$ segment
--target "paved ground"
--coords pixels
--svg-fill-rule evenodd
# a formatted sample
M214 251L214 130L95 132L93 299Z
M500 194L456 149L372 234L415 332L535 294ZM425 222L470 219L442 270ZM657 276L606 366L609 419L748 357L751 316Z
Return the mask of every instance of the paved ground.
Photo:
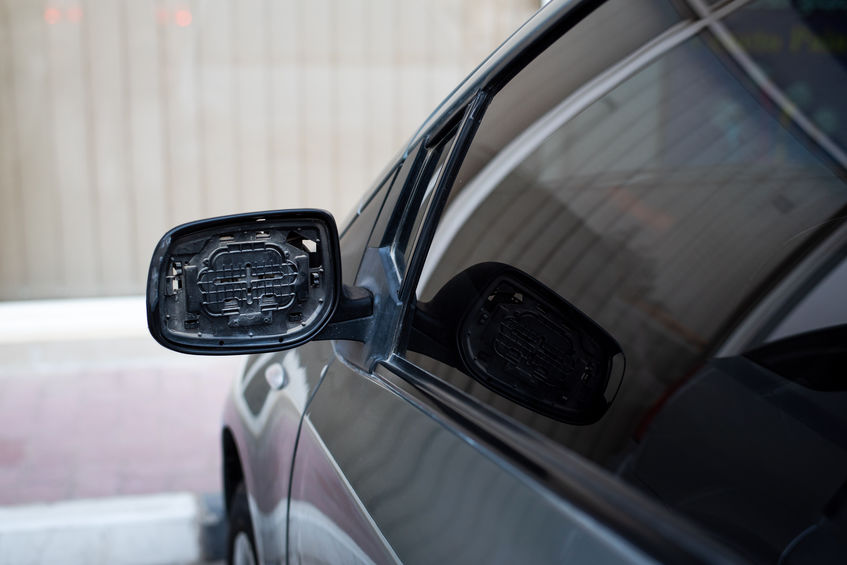
M223 401L235 367L198 362L198 366L107 367L0 376L0 505L55 501L67 499L180 491L215 492L219 490L219 423Z
M106 508L122 516L112 533L100 530L88 538L77 536L73 539L100 540L102 547L77 546L78 562L92 562L91 555L101 555L100 562L129 562L122 559L107 559L107 540L124 535L118 523L128 524L127 512L115 508L139 508L136 519L148 525L151 519L140 510L155 507L161 517L161 494L176 493L199 501L193 520L202 521L206 506L219 506L220 476L219 432L223 399L243 360L235 357L197 357L173 353L156 344L147 333L141 297L117 300L0 304L0 519L0 563L20 562L30 542L34 551L45 546L38 533L39 516L69 516L78 521L84 507L96 514ZM43 527L61 532L62 524L53 519ZM3 548L17 547L14 560ZM31 524L24 535L17 523ZM59 544L58 555L69 549ZM140 535L148 530L129 528ZM184 509L184 500L174 507Z

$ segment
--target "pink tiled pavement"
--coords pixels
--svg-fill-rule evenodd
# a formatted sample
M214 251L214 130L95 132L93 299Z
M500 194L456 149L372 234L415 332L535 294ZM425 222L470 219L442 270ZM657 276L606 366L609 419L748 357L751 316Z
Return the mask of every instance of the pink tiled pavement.
M70 499L183 491L206 493L220 491L220 418L224 399L238 366L237 360L227 359L218 364L204 362L194 367L190 364L148 368L102 368L29 374L5 374L0 377L0 505L46 502Z

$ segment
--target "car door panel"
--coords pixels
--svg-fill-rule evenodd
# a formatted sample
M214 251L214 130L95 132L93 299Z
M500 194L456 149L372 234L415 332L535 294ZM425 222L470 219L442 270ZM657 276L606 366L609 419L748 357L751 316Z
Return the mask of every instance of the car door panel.
M248 361L243 376L236 381L229 410L237 412L237 419L228 414L224 418L228 422L239 421L240 427L233 431L241 456L258 551L264 563L284 563L289 482L301 418L321 371L333 353L327 342L313 342L292 350L255 356Z
M289 520L290 563L344 563L357 564L380 563L396 563L397 559L357 497L308 415L304 419L298 443L292 485Z
M293 512L294 507L316 507L373 562L450 562L479 563L552 562L573 559L598 563L643 560L641 555L574 509L566 511L516 472L495 463L483 450L448 426L411 397L401 393L402 374L381 365L376 376L351 368L341 360L330 364L306 413L296 456L291 495L291 532L305 531L308 523ZM290 557L292 563L312 563L331 559L308 537L290 535ZM351 500L359 510L352 512Z

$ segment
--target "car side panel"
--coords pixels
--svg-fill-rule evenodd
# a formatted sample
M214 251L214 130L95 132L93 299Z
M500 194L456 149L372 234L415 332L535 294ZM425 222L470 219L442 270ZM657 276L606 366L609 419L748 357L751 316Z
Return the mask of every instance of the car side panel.
M224 426L232 433L237 447L247 489L259 556L263 563L284 563L286 559L288 492L294 453L303 412L320 378L321 372L333 356L331 343L322 341L308 343L290 351L251 356L247 360L242 374L235 380L224 411ZM346 269L345 280L354 275L371 230L374 219L370 216L380 210L381 198L373 198L363 214L347 227L341 241ZM273 388L266 377L267 372L282 379L282 386ZM393 178L392 174L386 173L383 184Z
M291 507L315 508L332 524L331 531L340 532L358 548L342 562L375 562L436 563L441 562L484 563L557 562L567 559L591 563L643 561L644 557L578 511L538 490L531 481L498 464L448 423L435 420L424 406L416 405L390 382L402 380L401 376L381 367L382 376L371 376L349 367L340 360L329 366L305 416L292 482ZM333 558L309 536L294 533L309 531L309 522L299 519L292 509L290 548L293 563L314 563Z
M224 423L233 435L239 454L246 485L258 551L263 563L285 563L286 522L289 480L301 416L316 383L321 370L333 353L326 342L316 342L285 352L271 353L251 358L242 374L235 380L224 414ZM270 385L269 381L281 376L281 384L278 388Z

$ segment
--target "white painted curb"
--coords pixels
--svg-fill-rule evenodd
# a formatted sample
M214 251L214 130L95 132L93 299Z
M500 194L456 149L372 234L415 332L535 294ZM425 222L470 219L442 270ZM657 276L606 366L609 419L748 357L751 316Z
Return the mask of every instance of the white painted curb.
M10 302L0 302L0 343L23 343L35 341L55 341L140 337L148 335L145 296L124 297L56 300L41 300Z
M143 564L147 565L193 563L201 559L200 543L199 504L193 495L185 493L128 497L118 497L99 500L86 500L0 508L0 565L44 564Z

